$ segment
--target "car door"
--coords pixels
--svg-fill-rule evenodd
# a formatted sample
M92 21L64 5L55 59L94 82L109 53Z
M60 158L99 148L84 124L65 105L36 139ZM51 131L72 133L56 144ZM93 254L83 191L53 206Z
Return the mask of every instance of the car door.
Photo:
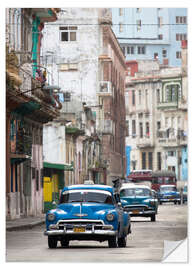
M127 224L128 222L126 220L124 211L121 205L121 202L119 194L117 194L119 193L115 194L114 199L115 197L115 205L118 215L119 218L118 218L120 226L119 229L119 237L120 237L124 234L125 228L125 226L126 228L128 224Z

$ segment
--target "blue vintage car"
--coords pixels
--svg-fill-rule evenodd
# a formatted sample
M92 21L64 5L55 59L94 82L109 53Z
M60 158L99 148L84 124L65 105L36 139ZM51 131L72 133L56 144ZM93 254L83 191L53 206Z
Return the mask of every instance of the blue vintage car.
M181 203L180 192L178 192L176 186L174 185L161 185L158 193L158 199L160 204L168 202L173 202L175 204L179 204Z
M44 234L48 236L48 244L49 248L57 248L57 242L60 241L62 247L66 247L69 245L69 241L74 240L95 240L100 242L107 241L110 248L118 247L125 247L126 245L127 236L130 232L130 217L128 213L123 211L120 200L120 198L115 192L113 187L105 185L87 184L83 184L79 185L74 185L66 187L62 191L59 204L56 209L53 209L47 212L46 217L46 230Z
M158 209L158 200L155 193L149 187L145 185L137 185L128 183L124 183L120 189L120 196L122 204L125 210L129 212L130 216L137 216L150 217L152 221L156 221L156 216Z

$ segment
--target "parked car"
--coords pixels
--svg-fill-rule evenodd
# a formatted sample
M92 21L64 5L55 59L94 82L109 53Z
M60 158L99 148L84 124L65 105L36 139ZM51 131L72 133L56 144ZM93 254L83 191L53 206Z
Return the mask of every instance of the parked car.
M160 204L168 202L173 202L175 204L180 204L181 202L180 196L180 192L178 192L176 186L174 185L161 185L158 193L158 199Z
M130 226L130 217L128 213L123 211L121 205L120 198L115 192L114 188L106 185L100 185L92 184L92 182L87 182L87 184L75 185L65 187L62 191L59 204L56 209L53 209L47 212L46 217L46 230L44 234L48 236L48 244L49 248L56 248L59 240L62 247L66 247L69 245L69 241L74 240L94 240L102 242L107 241L110 248L121 247L126 247L127 234L131 233Z
M182 201L184 205L185 201L187 204L187 191L188 193L187 188L187 184L185 184L182 192Z
M137 216L150 217L152 221L156 221L156 216L158 209L158 201L155 195L149 187L145 185L129 184L123 184L120 190L120 196L122 204L125 210L129 212L130 216Z

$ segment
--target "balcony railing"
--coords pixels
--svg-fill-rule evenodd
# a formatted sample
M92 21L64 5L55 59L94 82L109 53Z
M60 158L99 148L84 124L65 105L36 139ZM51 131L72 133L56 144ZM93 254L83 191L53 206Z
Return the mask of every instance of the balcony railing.
M32 154L32 136L28 135L24 135L20 136L19 135L18 133L16 137L15 135L12 141L11 139L11 153L13 154L26 155L31 156Z

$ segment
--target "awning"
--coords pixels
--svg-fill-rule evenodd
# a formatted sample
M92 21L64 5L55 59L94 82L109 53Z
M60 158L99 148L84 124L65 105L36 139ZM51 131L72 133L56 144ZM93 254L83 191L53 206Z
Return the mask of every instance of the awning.
M44 162L43 164L44 168L49 168L62 170L67 171L73 171L74 169L73 164L60 164L54 163Z
M31 159L31 156L23 154L15 154L11 153L10 155L10 159L11 163L12 164L16 163L19 164L26 161L28 158L28 160Z

